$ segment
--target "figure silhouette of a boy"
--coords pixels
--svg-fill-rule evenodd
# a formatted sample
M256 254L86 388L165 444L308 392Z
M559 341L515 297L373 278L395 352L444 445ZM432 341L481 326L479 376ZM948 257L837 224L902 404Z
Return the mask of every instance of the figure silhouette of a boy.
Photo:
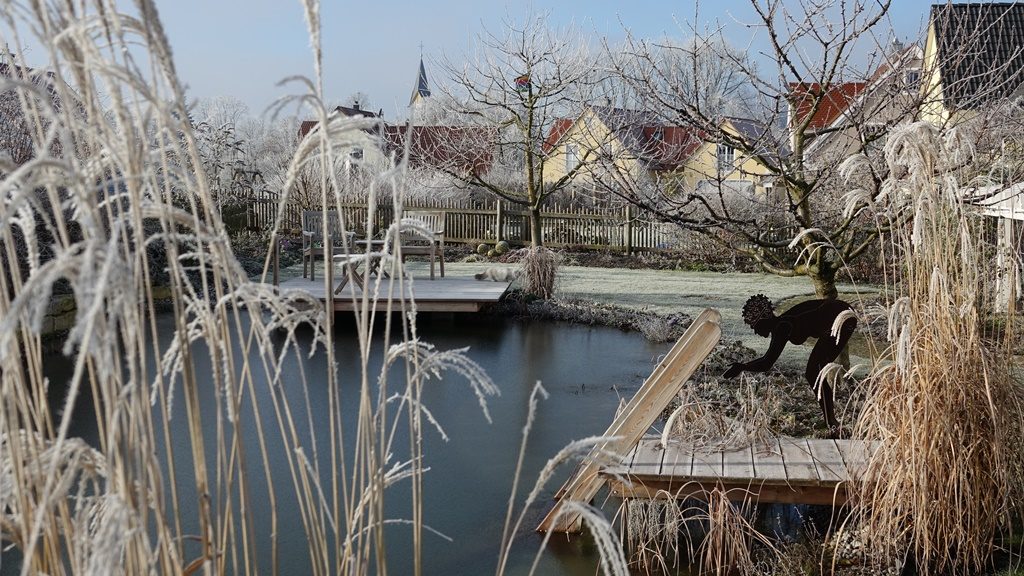
M838 316L851 308L847 302L834 299L821 299L806 301L798 304L776 317L771 301L761 293L749 298L742 310L743 320L761 337L771 337L769 347L762 357L745 363L734 363L724 374L724 378L732 378L744 371L753 372L764 372L771 369L788 342L801 345L809 338L817 338L810 355L804 376L815 393L826 422L832 434L839 434L839 427L834 413L833 390L828 383L822 382L820 391L816 390L815 383L822 368L837 358L847 343L856 327L856 318L851 316L844 320L837 337L832 335L832 328Z

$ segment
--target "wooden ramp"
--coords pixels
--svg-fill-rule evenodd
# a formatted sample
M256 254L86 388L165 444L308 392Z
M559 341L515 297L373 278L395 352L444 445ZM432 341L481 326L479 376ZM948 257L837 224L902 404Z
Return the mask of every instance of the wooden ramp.
M601 471L615 494L622 497L655 498L703 498L711 489L725 489L731 499L763 502L844 505L849 497L847 489L850 479L864 470L874 445L858 440L812 439L784 437L772 439L767 445L715 450L695 449L691 446L671 443L663 449L659 437L648 436L643 438L618 465L605 467Z
M602 436L612 438L595 447L555 496L555 505L538 527L538 531L577 532L580 527L580 515L565 510L564 501L587 502L592 500L606 479L601 474L601 461L611 455L623 459L651 426L667 404L677 393L718 342L721 336L720 315L715 309L705 309L692 323L689 328L654 370L624 409L616 417L611 425Z
M387 300L389 295L397 301L403 290L407 298L411 295L415 300L418 312L478 312L485 304L496 303L507 290L511 282L478 281L473 278L447 276L431 280L427 277L417 277L413 279L411 290L408 279L404 280L404 287L400 286L398 279L383 278L378 289L376 277L371 277L368 285L375 290L378 298L376 309L383 312L387 307ZM326 301L325 285L322 276L315 280L299 277L282 281L279 286L283 289L303 289L322 301ZM350 282L333 298L334 311L350 311L354 309L353 296L362 299L362 289ZM399 308L396 301L394 308Z

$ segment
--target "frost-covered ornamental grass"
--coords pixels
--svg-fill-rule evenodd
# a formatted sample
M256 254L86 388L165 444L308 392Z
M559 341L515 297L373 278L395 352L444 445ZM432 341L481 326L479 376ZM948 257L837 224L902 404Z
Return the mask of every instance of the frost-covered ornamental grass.
M12 128L29 147L25 159L0 159L0 259L0 448L0 524L5 542L21 551L23 574L262 573L358 574L387 571L387 546L399 546L419 560L426 524L422 514L422 437L424 426L439 426L419 402L422 384L446 370L460 376L445 381L477 396L484 415L495 385L462 350L440 351L417 338L414 302L388 301L401 315L375 314L366 294L355 302L361 361L355 366L338 366L333 355L333 317L310 295L250 281L232 253L197 147L183 93L153 1L137 0L132 17L119 14L114 0L86 0L56 3L0 1L0 37L19 53L29 32L50 52L36 56L52 75L34 77L23 67L0 82L5 109L18 110L25 125ZM329 115L322 96L319 5L312 0L303 4L313 50L315 76L290 83L301 92L280 105L298 104L321 128L302 142L292 158L282 192L282 208L305 166L318 165L320 205L335 207L339 168L351 145L368 146L363 123ZM79 315L63 349L74 361L69 382L46 382L40 332L52 289L61 281L73 292ZM283 361L301 353L293 332L300 323L310 325L330 370L281 381ZM285 493L301 519L307 545L305 565L282 566L278 522ZM68 437L74 408L89 390L98 427L98 447ZM307 378L328 390L330 419L326 437L312 437ZM605 520L589 512L586 518L598 534L608 571L623 574L624 561ZM176 329L172 341L160 341L153 306L156 285L169 289ZM359 390L359 420L354 429L341 423L340 387ZM369 189L372 202L379 187L402 191L404 169L401 163L376 174ZM413 495L401 516L385 516L385 495L399 488ZM369 363L377 324L391 345L380 368ZM172 419L189 430L187 450L173 450L168 435ZM408 541L382 539L388 522L411 524ZM269 461L269 438L285 443L283 466ZM215 434L203 431L211 410L200 399L212 389ZM60 406L51 409L46 400L49 388L67 389ZM178 513L185 501L197 503L195 519ZM269 517L254 516L255 503L269 503ZM194 481L176 484L177 470ZM284 386L305 400L289 401ZM395 272L388 282L412 282ZM269 403L253 402L260 388ZM512 541L512 529L494 549Z
M991 256L982 243L982 218L963 203L961 185L969 175L972 134L958 130L940 131L928 123L901 126L890 135L885 151L891 177L882 182L877 201L864 201L869 196L853 190L850 210L863 210L894 230L886 249L896 254L889 325L890 363L877 366L867 381L865 405L854 434L880 443L855 491L868 549L879 554L880 559L912 557L923 574L977 573L991 561L1001 531L1012 530L1020 515L1024 465L1021 387L1013 377L1011 347L985 333L986 318L993 313L994 278ZM857 157L846 163L854 182L871 183Z

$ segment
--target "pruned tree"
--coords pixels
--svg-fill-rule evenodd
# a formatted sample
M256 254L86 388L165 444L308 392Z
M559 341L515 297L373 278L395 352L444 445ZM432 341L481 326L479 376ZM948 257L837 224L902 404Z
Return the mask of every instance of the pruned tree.
M717 170L701 179L700 185L687 189L631 181L612 170L604 171L603 186L665 220L707 235L726 248L753 257L766 271L787 276L808 276L820 297L836 297L836 274L847 264L871 250L880 229L856 211L844 213L840 206L841 186L834 149L842 156L869 150L889 126L915 116L917 108L916 86L905 85L901 75L918 55L913 49L889 48L887 18L890 1L836 0L793 5L776 0L750 0L750 28L768 40L769 50L756 60L730 46L723 29L701 29L690 23L691 42L663 43L628 38L624 50L630 58L615 64L621 80L632 89L636 99L677 125L693 127L719 147ZM747 177L757 192L744 198L729 184L742 161L753 160L764 170L760 177ZM869 51L878 55L865 65L857 65ZM795 249L787 249L796 237ZM717 85L726 90L708 90Z
M468 126L486 128L491 138L491 162L486 170L457 169L455 165L438 165L439 169L464 182L481 188L504 200L523 207L530 213L530 236L533 247L544 243L541 225L541 208L550 197L570 186L593 156L584 157L575 167L554 177L554 160L545 152L545 142L559 122L578 118L589 100L593 83L594 57L574 30L551 30L544 15L533 15L518 23L508 21L499 33L485 32L479 36L476 56L464 65L446 61L442 63L447 82L440 90L451 104L454 115L465 119Z

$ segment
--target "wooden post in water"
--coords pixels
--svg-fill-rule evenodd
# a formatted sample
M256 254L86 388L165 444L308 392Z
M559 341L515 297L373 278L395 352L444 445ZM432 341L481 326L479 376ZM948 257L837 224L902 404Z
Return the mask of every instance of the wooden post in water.
M625 221L624 228L624 233L625 251L627 255L631 254L633 249L633 242L632 235L633 229L631 205L627 204L624 208L624 217Z

